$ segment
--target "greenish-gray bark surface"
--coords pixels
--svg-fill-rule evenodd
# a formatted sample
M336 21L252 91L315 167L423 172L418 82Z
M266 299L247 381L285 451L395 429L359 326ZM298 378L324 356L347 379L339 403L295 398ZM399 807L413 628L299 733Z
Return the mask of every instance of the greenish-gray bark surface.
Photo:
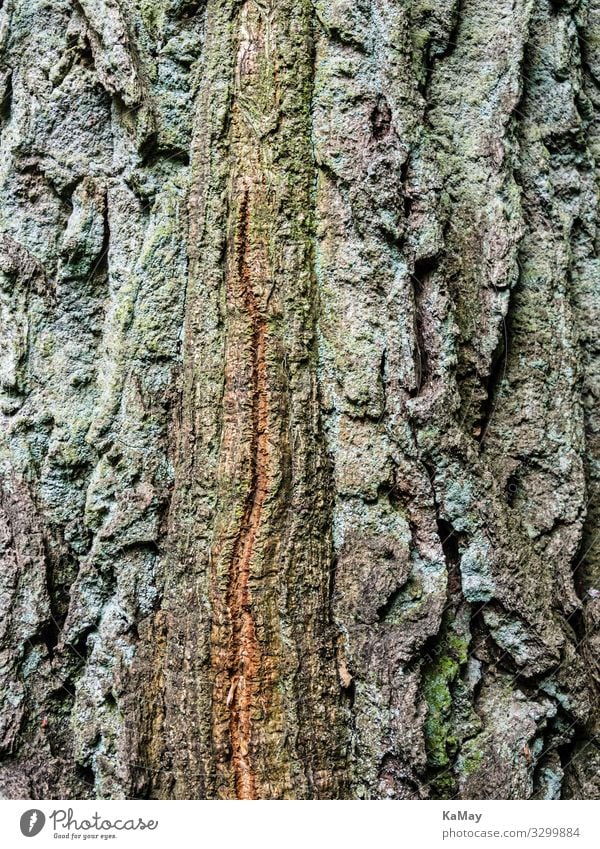
M600 599L599 514L600 279L597 158L600 154L600 0L29 0L0 1L0 793L6 798L561 798L600 798Z

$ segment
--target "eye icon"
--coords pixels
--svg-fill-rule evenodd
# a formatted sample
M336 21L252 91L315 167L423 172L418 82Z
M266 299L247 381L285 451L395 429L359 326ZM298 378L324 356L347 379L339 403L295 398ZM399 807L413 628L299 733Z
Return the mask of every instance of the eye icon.
M29 837L35 836L41 832L45 824L45 816L41 810L37 809L32 809L23 813L20 820L20 828L23 835Z

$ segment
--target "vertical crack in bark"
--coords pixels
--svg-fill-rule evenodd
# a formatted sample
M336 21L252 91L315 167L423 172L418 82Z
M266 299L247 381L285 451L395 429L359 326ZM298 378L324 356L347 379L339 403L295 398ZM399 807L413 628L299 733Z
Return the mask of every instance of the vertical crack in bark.
M252 705L256 695L260 661L260 651L251 608L249 587L251 564L268 487L268 407L266 353L266 321L254 291L252 269L249 257L249 194L246 188L240 207L236 249L238 281L245 311L251 326L251 385L252 401L251 414L252 426L250 450L250 479L241 526L234 544L230 566L227 602L232 624L231 668L232 676L228 699L230 714L229 724L236 795L241 799L256 799L256 783L251 761Z

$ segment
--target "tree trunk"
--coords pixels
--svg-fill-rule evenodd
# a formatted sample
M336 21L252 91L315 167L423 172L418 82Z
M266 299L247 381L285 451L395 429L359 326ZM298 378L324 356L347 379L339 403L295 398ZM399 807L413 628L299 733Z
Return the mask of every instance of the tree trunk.
M600 612L599 497L600 285L596 155L600 155L600 0L35 0L3 0L0 11L2 103L0 149L0 790L7 798L599 798L599 686Z

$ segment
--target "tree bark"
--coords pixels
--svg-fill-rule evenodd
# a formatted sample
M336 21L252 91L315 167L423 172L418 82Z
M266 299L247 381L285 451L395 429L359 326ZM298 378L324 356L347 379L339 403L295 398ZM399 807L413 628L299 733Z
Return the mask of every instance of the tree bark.
M600 797L600 595L599 514L600 279L596 156L600 155L600 0L63 0L4 0L0 5L0 612L0 792L7 798L546 798Z

